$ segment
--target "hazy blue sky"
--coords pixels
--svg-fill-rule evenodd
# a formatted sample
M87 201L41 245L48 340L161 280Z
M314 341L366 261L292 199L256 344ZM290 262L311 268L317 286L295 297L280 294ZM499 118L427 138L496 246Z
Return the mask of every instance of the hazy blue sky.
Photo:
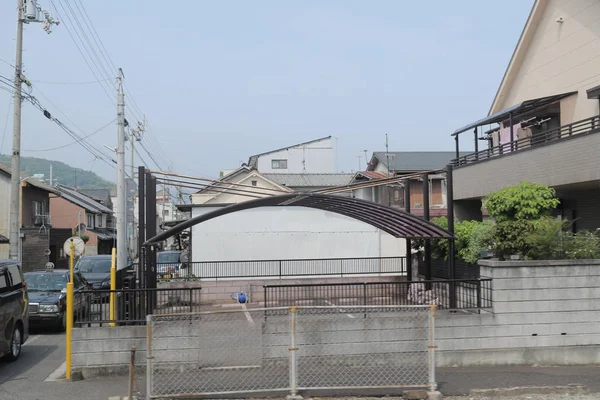
M75 36L76 23L67 19L68 8L78 15L82 3L116 66L124 69L126 85L139 108L147 115L154 139L146 144L151 149L160 146L173 171L217 177L219 170L237 167L252 154L328 135L338 137L338 170L357 170L359 154L383 149L387 132L391 151L453 150L452 130L486 115L534 0L481 1L333 0L283 1L279 0L227 1L53 0L64 21L48 36L37 23L27 26L24 37L25 74L34 84L32 94L61 120L84 136L115 119L116 108L98 83L78 84L95 80L66 30L67 26ZM61 160L115 180L115 170L95 158L76 144L56 151L37 151L68 144L73 140L26 102L24 108L22 154ZM0 1L0 60L14 62L16 17L14 0ZM12 141L12 116L3 130L11 96L0 89L0 152L10 153ZM95 145L108 152L102 145L116 145L116 124L90 137ZM0 75L12 78L12 68L0 61ZM51 0L39 0L40 5L51 10ZM461 147L472 150L472 141L464 140ZM107 90L113 90L114 82L103 82ZM135 117L127 110L128 121L135 122ZM83 17L77 21L86 29Z

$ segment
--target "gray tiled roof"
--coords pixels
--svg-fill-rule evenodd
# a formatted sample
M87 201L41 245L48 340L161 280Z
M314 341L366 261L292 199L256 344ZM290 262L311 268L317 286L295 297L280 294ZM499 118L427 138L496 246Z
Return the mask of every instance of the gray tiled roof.
M316 187L320 188L325 187L336 187L350 184L355 174L341 173L264 173L263 176L271 181L290 188L305 187Z
M90 197L84 194L79 192L74 189L64 185L59 185L55 188L60 192L61 197L93 213L104 213L113 214L112 210Z
M389 170L394 171L428 171L441 169L447 166L451 160L456 158L456 153L452 151L418 151L414 152L388 152L390 164ZM387 161L386 152L374 152L372 156L387 167ZM470 152L461 152L460 156L470 154Z

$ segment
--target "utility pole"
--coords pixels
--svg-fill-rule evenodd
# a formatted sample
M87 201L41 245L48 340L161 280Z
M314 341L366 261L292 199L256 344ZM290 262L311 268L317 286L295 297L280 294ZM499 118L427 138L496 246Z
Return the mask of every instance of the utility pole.
M124 76L121 68L119 68L119 74L117 78L117 90L118 94L117 109L118 131L117 160L117 254L117 271L127 267L128 250L127 247L127 221L126 217L127 213L126 189L125 176L125 124L124 109L125 105L123 87L123 80Z
M9 247L9 257L12 259L20 259L21 257L19 250L20 214L20 156L21 134L21 111L22 107L21 86L22 82L26 79L23 74L22 67L23 31L23 27L24 23L37 22L41 23L46 32L50 34L52 23L57 25L60 23L49 16L48 12L42 10L38 8L36 0L17 0L17 24L15 64L14 93L13 140L11 170L11 189L10 212ZM44 15L44 19L40 21L39 16L40 10Z

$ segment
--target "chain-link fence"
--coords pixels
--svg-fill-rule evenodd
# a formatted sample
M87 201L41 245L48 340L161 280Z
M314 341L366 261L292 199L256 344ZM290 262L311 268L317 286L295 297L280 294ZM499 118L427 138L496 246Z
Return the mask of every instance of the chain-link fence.
M292 307L280 308L265 320L265 309L249 309L166 315L152 315L148 317L147 364L147 392L149 398L163 398L207 395L288 393L292 395L312 389L395 388L421 387L435 389L434 306L329 306L325 307Z

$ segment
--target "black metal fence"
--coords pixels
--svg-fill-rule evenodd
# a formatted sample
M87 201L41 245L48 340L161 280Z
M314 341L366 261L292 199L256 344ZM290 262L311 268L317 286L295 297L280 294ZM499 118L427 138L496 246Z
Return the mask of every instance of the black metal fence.
M488 159L512 152L531 147L543 145L566 139L573 137L600 132L600 116L595 116L566 125L546 131L535 134L529 137L522 138L477 152L452 160L452 164L457 167Z
M185 312L200 312L200 287L192 288L144 289L90 290L76 292L74 298L74 327L92 327L107 325L114 321L117 325L138 324L145 324L147 314L165 314ZM110 297L112 293L115 297L115 315L111 320L110 305Z
M455 258L455 279L480 279L480 268L478 264L471 264ZM453 278L449 275L448 260L432 258L431 261L431 277L441 279L449 279ZM418 272L422 277L427 275L426 267L423 261L420 260L418 267Z
M314 306L359 305L412 305L435 304L441 309L451 309L474 310L488 309L492 307L492 279L465 279L461 280L422 281L346 283L324 284L277 285L264 285L265 308L280 307L297 305Z
M329 276L366 275L377 275L381 274L400 275L406 274L406 257L374 257L372 258L347 258L313 259L261 260L221 261L211 261L180 263L157 263L157 275L159 280L168 280L179 279L183 280L198 279L249 278L274 277L280 278L287 277Z

